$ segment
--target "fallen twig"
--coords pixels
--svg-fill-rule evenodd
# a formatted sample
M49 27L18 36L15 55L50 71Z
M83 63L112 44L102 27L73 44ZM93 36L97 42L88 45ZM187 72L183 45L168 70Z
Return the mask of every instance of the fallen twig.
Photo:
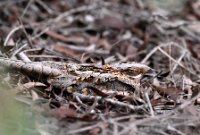
M74 96L78 96L79 98L83 100L87 100L92 101L90 100L94 101L95 99L99 102L106 102L119 107L124 107L129 109L133 111L144 110L149 106L145 105L136 106L129 104L125 103L109 98L103 98L99 96L93 96L85 95L78 93L73 93Z

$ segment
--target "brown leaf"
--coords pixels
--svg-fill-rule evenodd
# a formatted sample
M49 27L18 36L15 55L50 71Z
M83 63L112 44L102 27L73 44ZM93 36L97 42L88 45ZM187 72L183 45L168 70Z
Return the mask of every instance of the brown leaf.
M100 127L96 127L91 129L89 132L91 135L99 135L103 129L101 128L108 128L109 124L107 123L102 123L102 126Z
M101 128L100 127L96 127L94 128L89 131L91 135L97 135L101 132Z
M50 31L46 32L46 34L58 40L60 40L64 42L70 42L82 44L86 42L84 38L80 36L73 36L67 37L58 33L57 33L53 31Z
M10 38L7 42L5 46L3 45L5 41L4 40L6 39L0 38L0 44L2 44L0 47L1 52L4 53L5 53L9 51L13 48L15 47L15 43L13 39L14 38ZM3 30L2 32L0 28L0 34L1 36L2 34L1 33L3 32ZM2 36L2 37L3 37L4 36Z
M192 86L191 91L192 89L192 97L191 95L192 98L198 95L200 91L200 86L198 85L194 85L196 86ZM200 100L199 97L196 101L197 104L200 104Z
M114 28L120 30L124 29L125 27L125 23L121 17L109 16L104 16L104 18L97 20L97 24L100 26L106 27L109 28Z
M97 36L94 37L90 36L92 37L88 37L88 42L89 44L93 44L97 45L97 48L101 48L106 50L110 50L111 46L111 45L108 40L108 39L101 38Z
M70 108L67 106L62 106L59 108L57 108L50 111L50 114L60 119L67 118L67 117L72 118L78 118L79 116L79 115L74 109Z
M176 102L176 100L180 94L181 92L181 90L175 87L171 87L165 88L159 86L153 85L152 86L162 97L170 99Z
M149 40L149 36L150 37L148 33L144 33L143 40L144 38L144 43L139 47L137 51L139 52L144 50L148 47L149 43L148 45Z
M200 16L200 10L199 9L200 5L200 1L196 0L198 1L192 1L191 3L191 7L193 12L199 20Z
M187 41L187 46L191 54L194 58L200 59L200 54L198 53L200 50L199 44L195 44L190 42L191 41ZM193 32L195 30L199 30L200 28L200 24L198 24L198 28L194 26L193 30L194 28ZM199 33L200 33L200 31L196 32Z
M194 86L193 85L191 89L192 91L192 97L191 95L192 98L198 95L199 94L200 86L198 85Z
M77 59L80 59L82 54L83 53L69 48L67 47L62 46L62 45L57 44L55 45L54 46L54 51L61 53L66 56L69 57Z
M127 52L130 56L131 51L132 52L132 56L136 51L136 48L130 44L126 42L121 41L120 44L117 44L113 45L111 49L110 50L111 54L119 53L124 56L128 55L126 54Z
M92 90L96 95L104 97L110 96L109 95L101 91L94 87L86 87Z
M87 114L83 115L80 115L79 120L86 121L93 121L97 119L98 118L96 114Z
M152 107L153 106L155 106L161 103L162 102L161 98L157 98L159 99L155 99L151 100Z
M26 83L15 88L16 92L16 94L20 93L26 90L29 90L35 87L46 87L46 85L40 82L30 82Z

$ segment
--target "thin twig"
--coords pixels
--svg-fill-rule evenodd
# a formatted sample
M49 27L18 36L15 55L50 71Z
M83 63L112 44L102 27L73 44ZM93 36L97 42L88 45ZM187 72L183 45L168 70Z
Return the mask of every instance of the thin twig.
M57 17L54 19L53 20L54 23L58 22L64 18L72 14L79 12L87 11L95 9L98 5L97 4L93 4L91 5L87 6L89 5L86 6L86 5L76 8L72 9L61 14Z
M145 92L145 96L147 100L147 101L150 111L151 116L154 117L155 116L154 113L150 100L147 92Z
M20 26L18 26L11 30L7 36L4 42L3 46L6 46L11 36L17 31L23 27L21 24Z
M143 110L147 108L147 105L134 106L134 105L129 104L125 103L115 100L108 98L103 98L99 96L93 96L85 95L78 93L73 93L74 96L78 96L80 99L85 100L95 100L95 99L99 102L106 102L119 107L125 107L133 111Z
M164 47L168 47L166 46L172 45L181 49L185 49L174 42L168 42L170 43L165 43L161 44L153 49L153 50L149 52L146 56L140 63L146 63L146 62L158 49L159 48Z
M173 58L167 53L162 49L159 47L158 50L162 52L164 54L170 59L174 62L176 63L181 67L190 73L194 75L196 75L196 73L195 73L189 69L187 68L183 65L177 61Z
M173 69L172 69L170 74L172 75L178 66L178 63L180 63L182 59L183 59L186 54L187 51L185 49L182 54L177 61L178 62L174 65Z
M22 49L26 47L28 44L27 43L25 44L18 49L12 54L11 58L15 57L15 55L19 53L21 50L22 52Z
M24 33L27 40L28 44L30 47L31 48L33 48L33 44L27 33L23 24L20 17L19 19L18 17L18 20L22 27L22 29Z
M23 11L20 17L21 18L23 18L25 14L30 6L32 4L33 0L30 0Z
M167 129L171 131L176 132L177 135L186 135L186 134L175 128L170 125L169 126L168 124Z
M21 52L17 55L22 61L27 62L31 62L31 61L28 57L24 52Z
M99 127L100 125L100 123L96 123L98 124L88 126L78 129L72 130L66 133L69 134L75 134L79 133L92 129L96 127Z
M49 14L52 14L56 11L54 11L49 7L41 0L34 0L43 7Z
M196 73L195 73L189 69L187 68L179 62L173 58L166 52L160 47L165 47L171 45L175 46L182 49L182 50L186 50L184 48L180 46L173 42L169 42L171 43L162 44L154 48L151 52L147 54L145 58L140 62L142 63L146 63L147 60L158 50L161 52L171 60L176 63L181 67L193 75L197 76L196 75Z

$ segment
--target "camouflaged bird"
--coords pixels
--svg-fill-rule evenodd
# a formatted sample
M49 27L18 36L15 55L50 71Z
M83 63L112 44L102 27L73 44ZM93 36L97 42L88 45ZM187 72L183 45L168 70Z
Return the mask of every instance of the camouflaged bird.
M153 72L153 69L143 64L133 62L131 63L118 63L101 65L99 64L84 64L57 62L50 61L36 62L25 62L18 60L13 60L6 58L0 58L0 65L8 68L22 72L22 73L35 78L44 82L48 83L56 88L67 89L72 87L81 90L85 88L92 87L102 91L105 90L110 91L108 90L121 91L130 91L128 92L134 91L134 88L140 85L141 78L145 75Z

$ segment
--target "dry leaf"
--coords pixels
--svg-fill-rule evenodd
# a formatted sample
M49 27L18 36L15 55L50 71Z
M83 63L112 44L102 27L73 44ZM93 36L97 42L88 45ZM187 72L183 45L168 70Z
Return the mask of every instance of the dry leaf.
M71 44L71 42L75 43L82 44L86 42L84 38L80 36L73 36L67 37L58 33L57 33L53 31L49 31L45 33L52 37L58 40L65 42L70 42Z
M78 118L79 116L79 115L74 109L70 108L67 106L60 106L62 107L51 110L51 112L50 113L54 116L60 119L67 118L67 117L72 118Z
M43 83L39 82L30 82L26 83L15 88L17 94L22 92L25 91L29 90L35 87L45 87L47 86Z
M33 100L34 101L39 99L39 97L37 93L35 91L31 90L32 101Z
M181 92L181 90L177 88L173 87L164 88L160 86L152 85L152 86L162 97L170 99L174 101L175 103L177 99Z

